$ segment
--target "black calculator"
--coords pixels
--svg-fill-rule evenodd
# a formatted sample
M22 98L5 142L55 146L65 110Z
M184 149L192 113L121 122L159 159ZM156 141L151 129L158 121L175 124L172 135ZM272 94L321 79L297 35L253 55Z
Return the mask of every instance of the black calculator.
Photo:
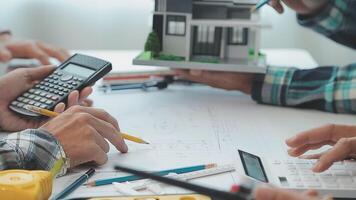
M19 114L30 117L41 117L41 115L30 111L25 108L29 105L45 109L53 110L56 105L61 102L66 102L68 96L71 91L76 90L80 91L82 89L93 84L113 69L110 62L89 56L79 54L75 54L59 66L53 73L37 84L32 88L15 99L9 106L10 109Z

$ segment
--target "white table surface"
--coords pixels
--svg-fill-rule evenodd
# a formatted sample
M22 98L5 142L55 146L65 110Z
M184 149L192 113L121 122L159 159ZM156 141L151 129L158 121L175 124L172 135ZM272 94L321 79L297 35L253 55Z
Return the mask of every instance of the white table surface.
M354 116L328 113L312 110L306 110L262 105L258 105L247 96L237 92L229 92L204 86L187 87L183 86L170 86L167 90L144 92L139 90L133 91L125 91L109 94L105 94L95 91L92 97L95 102L95 106L105 109L118 119L121 129L127 132L135 134L147 140L156 140L155 134L160 137L164 137L164 134L173 135L184 140L184 132L193 132L198 137L204 138L204 130L207 138L209 134L216 134L218 142L217 152L211 153L211 158L216 153L233 163L238 158L236 149L240 148L257 154L268 159L278 159L287 157L285 139L301 131L329 123L354 124ZM187 158L174 162L175 154L170 158L165 154L153 156L148 152L138 152L134 143L129 145L135 149L125 155L120 155L113 148L109 154L109 163L101 169L106 169L117 162L155 170L177 165L183 166ZM277 49L264 51L267 55L269 65L296 66L302 68L312 68L317 66L315 60L305 50L291 49L286 50ZM126 51L122 52L112 51L77 51L109 60L113 63L114 71L141 70L142 66L131 66L131 58L137 55L138 51ZM235 182L233 173L210 178L197 180L197 182L225 189ZM60 178L55 181L54 193L58 192L79 174L74 173L66 177ZM91 190L90 192L105 194L112 191L112 186L103 186ZM206 156L193 157L197 155L192 152L191 157L197 160L209 160L209 151ZM100 178L114 176L110 173L98 173L92 180ZM83 188L76 193L84 193L88 191ZM147 165L147 155L153 162ZM153 129L157 129L157 133L151 133ZM206 115L211 115L208 122Z

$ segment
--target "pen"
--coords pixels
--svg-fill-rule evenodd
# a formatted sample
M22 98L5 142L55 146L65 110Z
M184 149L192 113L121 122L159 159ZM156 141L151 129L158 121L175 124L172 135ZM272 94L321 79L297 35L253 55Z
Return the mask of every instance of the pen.
M45 116L50 117L55 117L59 115L60 114L46 109L39 108L35 106L33 106L27 105L26 108L28 110ZM140 138L133 136L130 135L125 133L117 132L125 139L134 142L142 144L149 144L149 143Z
M175 186L179 187L205 195L212 197L214 199L235 200L247 200L252 199L251 195L250 193L240 192L232 193L234 192L227 192L210 188L190 183L181 181L179 180L166 177L164 177L154 174L136 170L125 167L123 166L117 165L116 164L115 169L123 171L129 173L134 174L143 178L147 178L164 183Z
M62 199L71 193L80 186L86 181L95 173L95 169L91 168L86 172L86 173L81 176L71 184L53 198L55 200Z
M174 169L165 170L156 172L151 172L154 174L159 176L163 176L167 175L171 173L180 174L192 172L201 170L213 168L217 166L216 164L208 164L206 165L200 165L188 167L186 167ZM143 179L142 178L138 176L130 175L131 176L118 177L106 179L97 180L87 183L88 186L99 186L111 184L114 182L120 182L118 183L132 181Z
M253 7L252 7L250 11L253 12L259 9L265 5L269 3L270 0L262 0L258 3Z

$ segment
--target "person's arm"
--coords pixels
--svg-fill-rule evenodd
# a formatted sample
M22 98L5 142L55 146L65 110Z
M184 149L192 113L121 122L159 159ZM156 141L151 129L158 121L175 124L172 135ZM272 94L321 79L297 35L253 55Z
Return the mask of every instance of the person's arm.
M39 129L29 129L24 131L11 134L4 138L0 140L0 170L11 169L43 170L51 170L58 159L65 159L65 154L61 146L56 138L52 135L43 130ZM68 165L63 165L62 169L58 175L65 175Z
M350 0L330 0L323 8L314 14L308 15L297 14L298 21L301 25L312 29L339 43L344 45L355 49L356 47L356 1Z
M260 80L254 82L251 91L253 99L259 103L293 107L308 108L338 113L356 113L356 64L352 64L344 67L321 67L313 69L303 70L293 68L269 67L265 76Z

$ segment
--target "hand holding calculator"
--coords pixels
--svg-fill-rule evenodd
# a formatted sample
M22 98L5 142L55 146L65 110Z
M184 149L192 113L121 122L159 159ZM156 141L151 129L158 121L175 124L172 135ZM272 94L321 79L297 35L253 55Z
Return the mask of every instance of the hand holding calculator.
M76 90L80 90L88 86L92 85L98 80L111 71L112 67L109 62L96 58L79 54L75 54L56 69L53 73L11 102L9 108L15 112L24 116L31 117L40 117L41 115L27 110L26 107L30 105L51 110L60 102L65 102L70 92Z

